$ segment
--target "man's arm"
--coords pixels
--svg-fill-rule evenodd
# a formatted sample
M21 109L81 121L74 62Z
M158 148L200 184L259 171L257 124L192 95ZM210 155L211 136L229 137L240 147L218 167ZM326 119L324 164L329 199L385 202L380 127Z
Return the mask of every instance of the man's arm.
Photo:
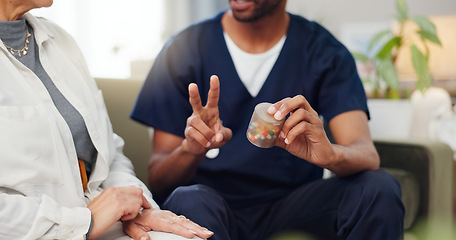
M338 163L327 168L339 176L347 176L360 171L367 170L374 170L379 168L380 160L377 152L372 140L369 129L367 116L364 111L350 111L338 115L329 122L330 129L336 143L332 146L340 151Z
M152 192L160 198L164 198L178 186L188 183L202 160L204 159L204 153L196 155L183 150L182 145L184 138L156 129L155 128L153 139L153 147L152 145L153 153L150 159L148 171L149 171L149 181Z

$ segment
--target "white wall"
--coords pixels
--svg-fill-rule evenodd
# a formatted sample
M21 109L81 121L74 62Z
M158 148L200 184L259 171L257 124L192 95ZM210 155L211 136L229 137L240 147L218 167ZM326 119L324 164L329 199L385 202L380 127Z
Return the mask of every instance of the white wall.
M287 11L303 16L308 19L316 21L327 28L331 32L340 40L350 48L356 48L356 46L351 46L352 43L350 38L357 34L364 34L367 36L389 27L396 12L396 0L288 0L287 5ZM228 8L228 0L165 0L165 31L163 37L167 38L175 32L191 24L209 17L224 9ZM406 0L409 7L409 14L414 15L432 16L439 15L456 15L456 0Z
M347 24L370 22L388 22L394 17L396 10L395 8L396 0L288 0L287 7L288 11L299 14L309 19L316 20L327 28L335 35L341 37L341 29ZM409 7L409 13L412 15L422 15L426 16L441 15L456 15L456 0L406 0Z
M289 12L301 15L309 19L317 21L337 36L341 36L341 29L347 24L367 22L387 22L391 20L395 14L395 8L396 0L288 0L287 5L287 9ZM228 0L165 0L165 15L166 29L165 37L172 33L171 32L179 30L185 26L209 17L222 10L228 7ZM456 15L456 0L405 0L409 6L409 14L416 15L432 16L435 15Z
M209 18L213 16L218 12L228 8L228 0L163 0L164 4L164 20L165 24L164 27L165 31L164 32L163 37L167 38L174 33L184 28L193 23Z
M128 76L130 72L139 72L135 78L142 78L147 72L151 61L162 47L163 43L170 35L191 24L210 17L222 10L228 8L228 0L132 0L128 1L116 0L66 0L64 1L55 1L51 8L31 11L37 15L47 17L63 27L74 36L83 51L93 75L97 77L110 77L123 78ZM380 27L388 26L389 22L395 12L395 0L288 0L287 10L319 22L350 48L345 39L350 38L353 34L352 30L364 32L377 32ZM424 15L439 15L456 14L456 0L405 0L410 4L410 13ZM136 63L130 67L132 61Z

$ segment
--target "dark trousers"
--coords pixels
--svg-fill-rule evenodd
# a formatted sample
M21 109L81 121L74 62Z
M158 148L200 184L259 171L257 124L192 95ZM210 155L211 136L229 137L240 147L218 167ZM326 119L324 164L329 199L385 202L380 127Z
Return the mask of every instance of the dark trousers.
M403 230L404 208L402 203L400 186L394 177L382 170L362 172L346 178L335 177L323 180L319 180L303 185L278 201L272 203L247 206L241 209L232 209L215 190L203 185L194 185L177 188L168 198L162 207L185 216L215 233L211 239L218 240L267 240L287 231L304 233L312 239L322 239L326 240L337 239L364 240L397 240L403 238Z

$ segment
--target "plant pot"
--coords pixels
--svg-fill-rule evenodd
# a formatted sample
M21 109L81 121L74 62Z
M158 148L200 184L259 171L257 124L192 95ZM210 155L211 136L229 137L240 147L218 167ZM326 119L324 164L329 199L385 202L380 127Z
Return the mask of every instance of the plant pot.
M410 100L406 99L368 99L368 105L370 113L371 118L369 122L370 131L373 138L390 138L403 139L409 137L409 133L411 118L412 109L411 105Z
M430 139L438 139L437 134L441 124L440 123L442 119L447 117L452 114L452 107L451 98L448 92L442 88L432 87L423 92L416 90L412 93L411 99L412 113L412 119L410 127L410 136L415 138Z

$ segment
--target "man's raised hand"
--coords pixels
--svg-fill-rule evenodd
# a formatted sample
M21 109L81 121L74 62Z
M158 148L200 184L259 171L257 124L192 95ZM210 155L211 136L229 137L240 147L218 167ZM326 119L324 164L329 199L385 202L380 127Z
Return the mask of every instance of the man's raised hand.
M222 125L222 122L219 116L218 102L220 95L220 83L217 76L213 75L210 79L210 89L208 95L206 106L203 106L197 85L195 83L191 83L188 88L189 94L189 101L193 109L193 113L187 120L187 125L185 129L185 139L182 145L184 150L191 153L199 155L200 154L205 154L209 149L222 147L232 136L232 131Z

